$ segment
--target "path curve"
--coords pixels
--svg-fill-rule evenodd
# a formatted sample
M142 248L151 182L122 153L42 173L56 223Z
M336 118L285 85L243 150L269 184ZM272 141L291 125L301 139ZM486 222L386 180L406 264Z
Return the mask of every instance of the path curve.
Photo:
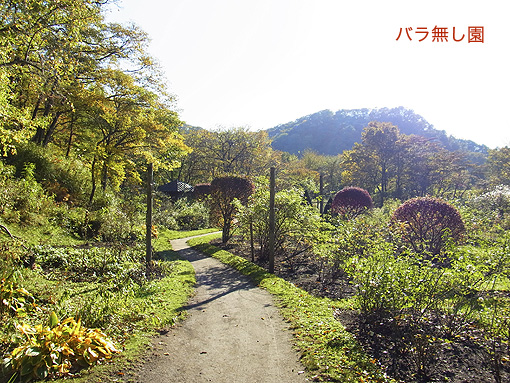
M189 238L171 240L172 248L184 258L190 261L195 269L197 282L196 293L186 308L189 314L188 318L178 326L167 333L154 339L152 351L153 355L140 369L136 381L138 383L198 383L202 382L229 383L297 383L307 381L298 360L298 355L292 348L292 335L273 303L272 297L268 292L254 286L249 279L233 269L212 258L190 248L186 243Z

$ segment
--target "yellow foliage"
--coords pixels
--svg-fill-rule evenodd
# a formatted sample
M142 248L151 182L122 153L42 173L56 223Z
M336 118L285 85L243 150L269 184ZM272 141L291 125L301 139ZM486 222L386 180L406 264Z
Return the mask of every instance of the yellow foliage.
M81 366L85 367L96 363L102 359L108 359L115 353L120 352L111 340L99 329L88 329L82 325L80 319L68 318L59 323L54 313L51 313L49 326L39 325L32 327L26 324L17 325L18 331L26 338L24 343L12 351L10 356L5 363L5 367L12 372L19 374L21 381L29 381L33 379L44 379L48 377L56 377L69 374L71 368Z

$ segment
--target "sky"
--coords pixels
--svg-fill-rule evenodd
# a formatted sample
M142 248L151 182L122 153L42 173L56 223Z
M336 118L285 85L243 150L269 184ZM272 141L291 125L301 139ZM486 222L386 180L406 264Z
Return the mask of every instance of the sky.
M134 23L147 32L151 40L149 52L158 62L165 74L169 89L176 97L180 117L185 123L208 129L247 127L253 130L267 129L325 109L336 111L341 109L394 107L403 106L421 115L436 128L458 138L469 139L492 148L510 145L510 28L508 24L510 0L421 0L348 0L119 0L108 8L107 21ZM483 27L483 42L469 42L469 27ZM447 41L433 41L433 30L447 31Z

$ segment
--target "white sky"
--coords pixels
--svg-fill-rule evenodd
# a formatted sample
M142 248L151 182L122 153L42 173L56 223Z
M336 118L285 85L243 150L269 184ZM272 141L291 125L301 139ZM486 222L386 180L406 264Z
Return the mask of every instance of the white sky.
M189 124L209 129L218 127L247 126L254 130L267 129L325 109L336 111L340 109L405 106L421 115L437 129L444 130L449 134L493 147L510 145L510 48L510 0L400 0L126 0L119 0L108 15L108 21L133 22L147 32L151 38L150 53L158 60L166 75L170 91L177 96L181 119ZM468 26L484 26L484 43L468 43ZM435 26L448 28L448 42L432 42L432 30ZM430 35L422 42L417 42L424 36L416 33L417 27L426 27ZM459 39L465 33L464 41L453 42L453 26ZM412 28L410 42L405 34L405 28ZM401 27L404 31L400 39L396 41Z

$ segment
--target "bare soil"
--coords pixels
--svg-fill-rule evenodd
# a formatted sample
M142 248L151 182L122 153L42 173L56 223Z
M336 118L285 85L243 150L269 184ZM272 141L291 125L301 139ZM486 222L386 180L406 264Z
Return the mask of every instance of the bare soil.
M412 383L432 382L477 383L510 382L510 351L507 344L487 341L482 332L474 324L466 323L461 334L451 339L441 339L437 324L433 319L422 323L418 332L415 324L409 321L396 321L390 318L367 317L354 310L342 310L335 313L336 318L353 334L371 357L375 359L388 375L401 382ZM324 273L318 259L311 254L303 253L284 262L276 262L275 269L276 274L314 295L334 299L350 298L355 292L347 276L340 271ZM218 241L213 242L214 245L225 248L234 254L251 260L251 252L247 245L235 240L224 246ZM263 268L268 265L260 264ZM423 339L422 343L416 339Z

